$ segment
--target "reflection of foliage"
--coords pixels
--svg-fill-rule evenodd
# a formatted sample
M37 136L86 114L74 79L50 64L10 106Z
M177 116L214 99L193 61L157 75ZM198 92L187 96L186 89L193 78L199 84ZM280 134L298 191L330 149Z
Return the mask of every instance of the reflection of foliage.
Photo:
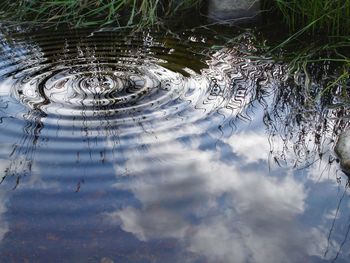
M281 80L279 87L275 88L272 96L262 96L258 99L265 108L264 121L269 133L270 150L271 158L278 166L290 166L310 171L308 176L312 177L313 170L317 173L315 179L320 182L325 172L339 185L343 192L337 198L337 202L327 235L327 244L324 250L324 258L330 258L333 263L340 257L347 241L350 230L349 218L344 224L340 218L346 203L350 182L349 177L342 183L342 176L338 175L338 167L331 166L337 161L332 150L340 133L349 127L350 108L348 104L349 88L349 82L335 83L329 84L331 77L329 67L322 67L318 65L311 69L309 75L300 71L294 75L294 79ZM323 88L328 85L327 89Z
M334 217L332 221L331 227L328 233L327 242L327 246L324 253L324 257L326 257L329 252L332 245L331 238L336 226L336 220L337 220L340 213L340 209L343 201L349 188L350 184L350 179L346 184L342 195L340 196L338 204L335 211ZM348 236L350 232L350 220L349 222L349 226L348 224L347 229L343 238L332 261L333 262L335 262L338 258L348 238Z
M13 149L9 156L10 161L9 165L5 170L5 174L0 181L2 182L8 177L16 177L16 183L14 189L18 186L22 177L27 176L31 174L37 148L40 142L40 133L43 127L41 120L42 114L38 114L34 111L30 111L24 116L27 122L25 127L23 129L23 134L19 142L18 142L13 145Z
M276 89L273 103L269 106L265 114L264 120L270 132L272 145L275 156L275 161L279 163L282 161L288 162L293 160L295 166L311 164L316 159L322 159L327 152L332 149L339 133L348 126L348 118L350 111L344 102L343 88L337 85L321 96L319 91L327 81L326 77L317 82L304 75L298 77L292 81L285 82L280 88ZM334 157L327 155L331 164L334 160ZM283 145L277 151L279 139ZM309 88L305 89L306 82L309 82ZM290 160L287 159L290 155Z

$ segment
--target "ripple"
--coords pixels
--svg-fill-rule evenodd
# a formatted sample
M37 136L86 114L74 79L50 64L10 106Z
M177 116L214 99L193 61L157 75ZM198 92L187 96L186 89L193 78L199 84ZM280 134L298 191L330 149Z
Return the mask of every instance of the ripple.
M53 69L45 73L34 75L25 80L21 79L15 86L14 92L19 101L31 109L38 109L48 114L55 114L60 116L79 117L113 116L117 118L118 113L131 114L134 112L140 111L144 108L150 109L162 105L171 99L174 94L181 94L185 86L182 76L155 64L146 64L138 67L126 66L128 65L120 66L117 64L101 64L70 66L69 68Z
M7 170L9 174L31 173L33 162L39 165L54 163L56 168L70 167L79 159L81 163L109 163L114 165L122 163L133 153L149 146L162 148L171 141L183 138L204 137L208 135L222 136L228 128L232 130L235 118L245 118L244 109L255 100L257 93L271 88L274 84L280 68L268 61L257 63L249 58L251 40L248 34L237 46L211 52L210 46L212 42L194 33L177 38L155 32L134 33L79 30L60 34L56 32L20 33L2 36L0 43L0 76L1 100L0 107L3 131L0 141L13 146L8 158L13 161ZM157 159L159 154L153 154L150 158ZM192 39L202 39L198 43Z

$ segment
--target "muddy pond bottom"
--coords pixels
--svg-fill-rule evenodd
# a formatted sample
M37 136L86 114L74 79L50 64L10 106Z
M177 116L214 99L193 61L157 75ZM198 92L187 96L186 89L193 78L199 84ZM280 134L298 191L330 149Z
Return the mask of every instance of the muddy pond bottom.
M0 34L0 262L96 262L100 263L125 262L237 263L252 262L350 262L350 209L348 179L340 170L333 152L334 144L340 131L347 127L348 107L336 107L329 101L309 106L298 84L286 79L286 66L256 55L260 52L251 33L240 34L230 46L217 48L220 41L216 34L191 31L174 34L154 32L128 32L114 29L52 30L34 30L4 26Z

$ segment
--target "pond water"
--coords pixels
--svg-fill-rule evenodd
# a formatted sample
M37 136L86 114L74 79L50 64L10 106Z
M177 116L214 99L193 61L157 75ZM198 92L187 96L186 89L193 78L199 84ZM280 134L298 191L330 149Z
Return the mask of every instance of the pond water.
M335 95L330 98L310 101L308 92L317 91L322 83L310 82L303 74L287 79L287 66L256 55L258 51L253 34L243 33L228 47L219 48L220 42L215 32L205 34L194 31L186 31L175 35L149 31L134 33L112 29L96 30L47 30L33 31L3 26L0 33L0 180L0 262L187 262L191 263L212 262L350 262L350 205L347 176L342 173L333 150L339 132L347 127L348 108Z

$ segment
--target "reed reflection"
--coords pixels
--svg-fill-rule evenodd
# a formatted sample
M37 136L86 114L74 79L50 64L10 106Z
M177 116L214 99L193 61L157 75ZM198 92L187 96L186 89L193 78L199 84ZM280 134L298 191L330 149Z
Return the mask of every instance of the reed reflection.
M286 67L267 59L252 59L255 49L251 34L244 34L233 47L213 51L204 45L197 54L190 45L161 34L146 32L128 35L123 32L82 31L60 34L44 32L29 38L27 33L15 35L13 40L3 37L0 73L1 77L0 127L1 131L0 142L6 150L1 150L1 165L6 171L1 187L15 177L15 198L11 196L13 208L17 206L52 232L48 235L40 226L18 215L17 219L26 221L29 231L21 229L12 233L15 238L24 239L29 247L42 246L42 240L57 239L52 242L66 252L73 253L65 245L71 242L74 250L86 236L85 245L96 252L100 244L105 253L123 253L132 247L135 251L124 257L131 260L133 254L148 255L139 253L140 246L145 245L154 253L160 250L152 241L169 240L176 245L174 261L245 262L302 262L309 259L319 262L336 257L338 248L346 248L346 236L337 226L340 212L331 213L338 204L326 202L326 208L314 201L321 196L316 190L326 189L328 199L338 201L336 186L344 191L344 185L336 181L317 180L320 162L332 174L337 167L330 152L338 130L348 125L336 117L347 112L337 108L317 113L318 105L311 109L301 94L285 80ZM31 240L25 237L30 231L39 233L43 239ZM23 204L28 196L38 201L28 209ZM28 174L34 174L40 179L29 188ZM99 243L91 233L92 228L105 243ZM54 186L48 190L39 185L39 181ZM302 167L307 175L303 178L295 167ZM88 259L91 252L87 248L83 253ZM317 213L313 213L308 209L314 205ZM42 254L32 260L46 258ZM57 235L67 242L58 242ZM125 239L129 247L122 247ZM100 217L108 219L101 224Z

